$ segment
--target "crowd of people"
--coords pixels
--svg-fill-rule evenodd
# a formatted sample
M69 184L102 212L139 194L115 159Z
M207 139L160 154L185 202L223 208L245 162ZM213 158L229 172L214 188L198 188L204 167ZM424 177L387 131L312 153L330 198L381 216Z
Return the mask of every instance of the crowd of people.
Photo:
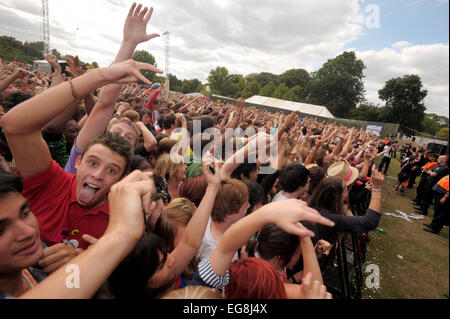
M155 66L130 60L136 47L158 35L145 33L153 9L133 4L126 18L122 43L113 63L108 67L86 71L77 58L67 59L69 76L65 78L55 56L42 53L52 68L52 75L41 72L38 67L16 65L0 60L0 153L0 298L241 298L331 299L318 262L329 254L345 232L366 233L376 228L380 219L384 177L373 163L379 157L390 156L390 145L380 152L377 148L384 143L378 136L357 129L297 116L295 111L287 115L246 106L241 98L234 104L209 101L205 98L173 94L163 86L152 85L139 71L163 72ZM424 163L423 171L417 198L424 212L428 209L430 184L441 213L448 204L448 171L436 168L446 166L447 160L439 156L438 165ZM81 282L78 289L67 286L67 265L76 265ZM412 153L405 160L402 172L410 177L417 159ZM434 231L443 217L430 226ZM439 179L447 174L447 186Z

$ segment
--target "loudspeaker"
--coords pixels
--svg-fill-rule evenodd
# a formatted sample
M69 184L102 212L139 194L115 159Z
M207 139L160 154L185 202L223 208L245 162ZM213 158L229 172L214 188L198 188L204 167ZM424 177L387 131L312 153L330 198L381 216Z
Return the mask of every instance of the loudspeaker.
M448 154L448 149L447 145L445 145L434 143L429 143L427 147L428 149L429 154L436 153L440 155Z

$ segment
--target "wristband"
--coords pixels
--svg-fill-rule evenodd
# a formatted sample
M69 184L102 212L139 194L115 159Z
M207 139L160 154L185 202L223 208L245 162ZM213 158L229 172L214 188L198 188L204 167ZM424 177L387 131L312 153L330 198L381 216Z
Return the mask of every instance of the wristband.
M74 97L75 101L80 101L81 99L76 92L73 85L72 80L73 79L69 79L69 82L71 90L72 96Z

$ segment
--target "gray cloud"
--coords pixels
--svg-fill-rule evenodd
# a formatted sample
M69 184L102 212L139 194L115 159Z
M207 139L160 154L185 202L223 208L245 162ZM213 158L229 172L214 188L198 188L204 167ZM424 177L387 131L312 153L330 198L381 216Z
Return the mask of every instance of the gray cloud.
M420 45L413 45L405 43L400 47L394 44L392 48L387 48L377 51L361 51L357 52L358 57L364 61L367 67L366 72L365 87L369 90L367 97L369 101L383 105L379 99L377 91L382 88L387 80L396 77L401 77L408 74L416 74L420 76L424 87L428 91L428 95L425 99L425 103L428 113L436 113L449 116L449 46L442 44Z
M238 1L216 0L152 0L150 4L155 10L147 29L148 33L170 31L171 45L171 72L179 78L197 78L205 82L210 70L218 66L226 66L230 73L246 74L265 71L279 74L290 68L303 68L313 72L327 60L339 54L355 40L364 36L363 17L364 11L358 0L326 0L316 1L280 0L252 0ZM64 54L78 54L83 61L97 61L102 67L110 64L120 46L123 22L133 0L78 0L75 7L69 7L65 1L54 1L50 2L51 26L51 45ZM368 100L378 103L377 92L389 78L415 72L421 76L425 87L429 92L426 102L428 109L441 114L448 114L448 46L432 45L419 46L405 42L377 51L359 51L358 55L367 65L365 84ZM0 33L13 36L20 40L41 41L41 2L36 0L0 0ZM159 66L164 69L162 42L160 38L139 45L138 50L146 50L154 55Z

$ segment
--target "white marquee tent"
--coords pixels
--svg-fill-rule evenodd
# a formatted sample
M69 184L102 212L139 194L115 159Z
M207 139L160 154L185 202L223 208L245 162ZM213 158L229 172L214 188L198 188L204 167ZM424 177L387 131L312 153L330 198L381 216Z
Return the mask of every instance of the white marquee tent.
M317 105L288 101L274 98L255 95L244 101L248 103L277 108L287 110L293 111L297 111L302 113L329 118L334 118L333 114L329 111L326 107Z

